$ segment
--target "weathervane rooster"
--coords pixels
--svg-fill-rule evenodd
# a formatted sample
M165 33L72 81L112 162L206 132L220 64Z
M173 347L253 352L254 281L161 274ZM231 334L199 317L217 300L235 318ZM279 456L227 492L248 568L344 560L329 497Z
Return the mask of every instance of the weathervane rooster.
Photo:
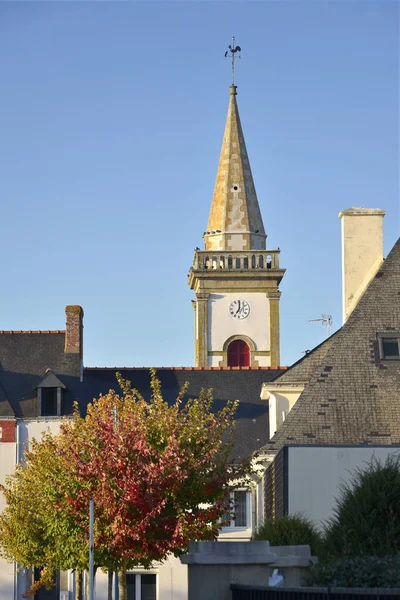
M234 67L235 55L237 52L241 53L241 47L239 46L235 46L235 37L233 37L232 40L232 45L228 45L228 50L226 51L224 56L227 57L231 52L232 68L232 85L234 85ZM240 58L240 55L238 55L238 58Z

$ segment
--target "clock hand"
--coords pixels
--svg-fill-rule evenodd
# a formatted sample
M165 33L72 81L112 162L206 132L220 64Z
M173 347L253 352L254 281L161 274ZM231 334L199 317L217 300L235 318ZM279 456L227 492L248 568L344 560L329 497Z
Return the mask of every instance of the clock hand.
M240 299L238 302L238 308L235 314L238 314L240 310L241 306L240 305Z

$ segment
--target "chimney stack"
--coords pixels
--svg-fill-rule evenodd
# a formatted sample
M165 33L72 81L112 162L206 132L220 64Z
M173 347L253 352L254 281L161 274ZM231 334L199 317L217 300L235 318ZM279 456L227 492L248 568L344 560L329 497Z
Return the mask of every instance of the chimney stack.
M339 217L342 221L342 287L343 309L343 324L347 320L367 286L375 275L383 260L383 218L385 211L378 209L372 209L357 207L347 209L339 213Z
M65 310L66 314L66 327L65 344L64 353L70 353L79 354L81 359L83 359L83 320L84 312L81 306L75 305L68 305Z

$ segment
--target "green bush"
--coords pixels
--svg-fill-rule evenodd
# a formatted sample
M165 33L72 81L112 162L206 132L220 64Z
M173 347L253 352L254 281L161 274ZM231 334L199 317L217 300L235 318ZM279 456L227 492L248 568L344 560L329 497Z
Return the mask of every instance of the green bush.
M342 559L326 565L319 564L312 566L306 580L306 585L325 586L354 587L400 587L400 556L379 557L375 556L366 556L356 558Z
M318 555L321 548L321 536L314 524L305 517L301 515L290 515L277 520L267 519L261 527L256 532L253 538L255 540L268 540L272 546L291 545L310 545L312 555Z
M384 464L374 458L365 469L356 469L349 483L342 484L333 517L328 522L325 530L324 553L328 557L336 558L365 557L376 556L381 557L392 556L400 553L400 457L392 455L388 457Z

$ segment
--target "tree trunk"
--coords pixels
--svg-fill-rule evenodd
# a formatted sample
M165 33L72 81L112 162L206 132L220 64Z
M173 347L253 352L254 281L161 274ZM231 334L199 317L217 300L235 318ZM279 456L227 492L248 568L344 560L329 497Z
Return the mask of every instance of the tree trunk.
M113 570L110 566L108 569L108 600L113 600Z
M82 580L83 574L81 570L76 570L75 573L75 582L76 594L75 596L76 600L83 600L82 594L83 592Z
M128 600L127 595L126 571L126 566L122 566L118 573L119 595L119 600Z

